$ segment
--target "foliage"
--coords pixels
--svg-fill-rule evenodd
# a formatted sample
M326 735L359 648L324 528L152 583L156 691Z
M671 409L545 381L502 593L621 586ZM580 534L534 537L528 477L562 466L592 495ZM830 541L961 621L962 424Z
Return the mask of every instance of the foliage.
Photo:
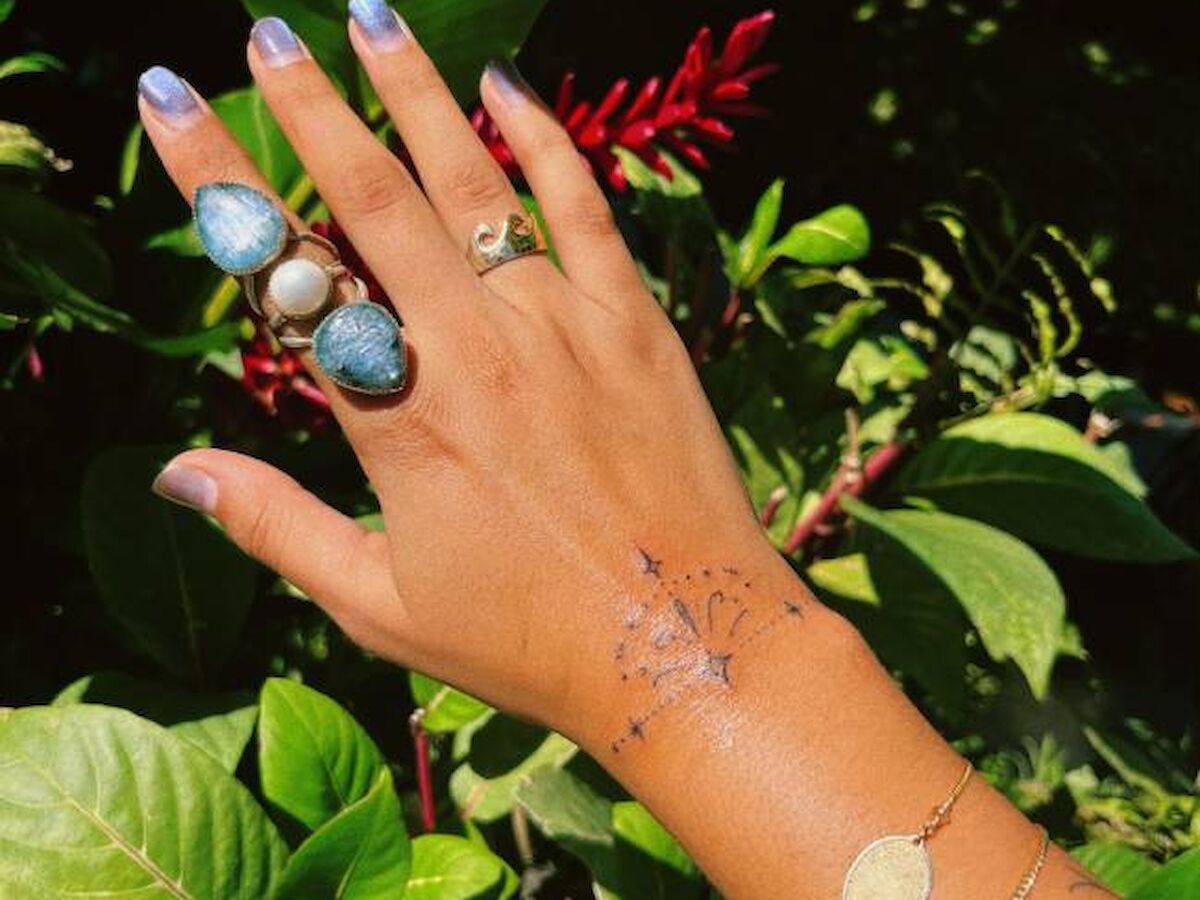
M180 205L138 128L131 129L115 194L98 204L71 203L54 189L70 167L32 127L0 122L0 328L6 332L5 396L28 423L47 404L67 439L54 446L32 425L25 461L46 460L36 502L15 492L29 518L27 546L44 547L64 573L47 605L89 643L88 655L55 661L50 630L10 628L22 708L0 717L0 892L19 898L111 889L196 897L405 897L438 899L515 896L704 897L713 893L679 844L567 739L507 717L450 686L384 666L352 648L296 590L244 559L208 520L163 505L146 490L161 463L181 447L219 442L271 458L344 510L373 522L378 506L310 384L243 316L235 285L207 269ZM1196 422L1089 360L1091 332L1114 312L1118 290L1099 273L1102 251L1021 209L985 172L971 172L956 202L932 202L913 214L901 240L872 228L859 206L834 198L791 222L784 180L769 183L742 228L724 227L695 169L698 157L656 131L654 145L602 139L595 156L625 189L612 199L651 289L676 326L707 387L769 538L828 602L855 622L912 698L989 779L1119 893L1140 900L1187 896L1200 878L1194 722L1179 713L1195 666L1171 651L1195 623L1195 529L1173 511L1195 503ZM516 51L543 5L537 0L400 4L465 105L486 58ZM254 89L235 88L212 103L295 210L312 221L325 216L321 202ZM340 1L244 0L247 13L288 16L361 114L386 138L382 114L346 43ZM58 394L41 350L98 358L113 375ZM0 63L0 79L54 80L71 64L37 51ZM1103 594L1106 580L1166 585L1165 624L1139 608L1156 597ZM691 78L720 66L706 36L689 53ZM423 803L437 833L409 836ZM770 18L739 32L759 40Z

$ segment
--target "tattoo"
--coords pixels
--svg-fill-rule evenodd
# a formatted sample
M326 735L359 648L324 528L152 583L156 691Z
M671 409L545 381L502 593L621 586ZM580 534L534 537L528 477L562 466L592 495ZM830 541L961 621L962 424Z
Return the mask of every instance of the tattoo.
M623 635L614 645L613 658L621 681L634 684L646 692L646 706L610 744L612 752L619 753L631 743L645 741L649 725L658 714L686 697L733 689L737 663L752 644L772 632L780 624L804 619L803 601L790 598L775 601L753 596L753 581L733 565L704 566L692 572L674 574L647 549L637 547L638 572L646 581L649 592L645 599L632 603L623 616Z

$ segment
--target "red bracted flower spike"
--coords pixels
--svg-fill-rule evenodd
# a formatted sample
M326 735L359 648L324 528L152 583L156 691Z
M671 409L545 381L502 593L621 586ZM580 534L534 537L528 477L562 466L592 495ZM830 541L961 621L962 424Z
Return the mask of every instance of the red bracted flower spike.
M672 173L661 151L669 150L691 167L708 170L710 162L700 144L729 148L736 134L726 119L734 117L759 117L769 114L766 108L749 100L754 83L778 70L776 63L749 65L769 35L776 14L770 9L736 23L719 53L715 56L711 29L703 27L687 48L683 62L663 90L663 78L651 77L633 95L629 79L618 79L598 104L575 100L575 73L564 74L553 111L582 153L616 191L624 190L628 181L613 147L621 147L635 154L651 168L669 178ZM512 153L485 110L478 108L470 118L478 134L507 173L515 180L521 174Z

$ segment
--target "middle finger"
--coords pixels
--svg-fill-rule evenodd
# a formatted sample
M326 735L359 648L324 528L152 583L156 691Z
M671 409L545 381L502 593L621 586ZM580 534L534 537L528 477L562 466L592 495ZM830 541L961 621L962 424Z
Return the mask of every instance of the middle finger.
M465 252L475 228L482 223L498 226L512 213L524 210L510 181L474 131L442 77L401 18L385 0L352 0L349 7L352 18L351 40L379 96L413 160L425 191L456 246ZM511 288L527 294L530 284L554 284L560 277L545 255L535 255L513 261L486 273L485 282L500 293L512 297Z
M386 149L345 103L298 38L282 20L274 18L259 21L253 29L249 55L250 68L267 103L321 195L361 256L387 289L409 323L434 340L445 339L484 314L470 268L452 244L439 219L398 158Z

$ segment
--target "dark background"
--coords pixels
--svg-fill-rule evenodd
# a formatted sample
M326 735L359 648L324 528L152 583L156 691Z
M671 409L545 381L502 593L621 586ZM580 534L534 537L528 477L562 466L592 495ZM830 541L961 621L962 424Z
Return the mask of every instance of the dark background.
M1094 322L1084 351L1111 369L1133 374L1153 392L1200 393L1197 256L1200 249L1200 57L1195 48L1195 3L1173 0L1136 5L1069 0L948 3L937 0L887 0L861 4L813 0L777 7L778 25L762 56L783 63L783 71L761 85L761 97L776 113L770 121L740 123L737 154L719 157L705 185L727 227L739 225L757 196L777 174L788 178L787 216L797 218L839 201L855 202L866 210L877 235L891 239L911 228L922 204L935 199L964 199L966 172L980 167L1006 187L1024 218L1058 222L1084 245L1102 248L1103 272L1115 285L1122 310L1116 318ZM223 0L166 3L124 0L104 4L22 2L0 38L5 53L38 48L61 56L71 69L63 78L11 79L0 84L3 117L31 124L77 167L53 186L78 204L114 191L119 155L133 116L133 85L142 69L160 62L175 68L209 96L247 83L242 53L250 21L237 4ZM599 96L617 76L669 75L698 26L708 22L721 37L735 20L765 7L746 2L635 0L551 0L519 60L530 81L551 99L564 70L578 71L582 95ZM869 113L881 91L893 91L895 115L879 122Z

